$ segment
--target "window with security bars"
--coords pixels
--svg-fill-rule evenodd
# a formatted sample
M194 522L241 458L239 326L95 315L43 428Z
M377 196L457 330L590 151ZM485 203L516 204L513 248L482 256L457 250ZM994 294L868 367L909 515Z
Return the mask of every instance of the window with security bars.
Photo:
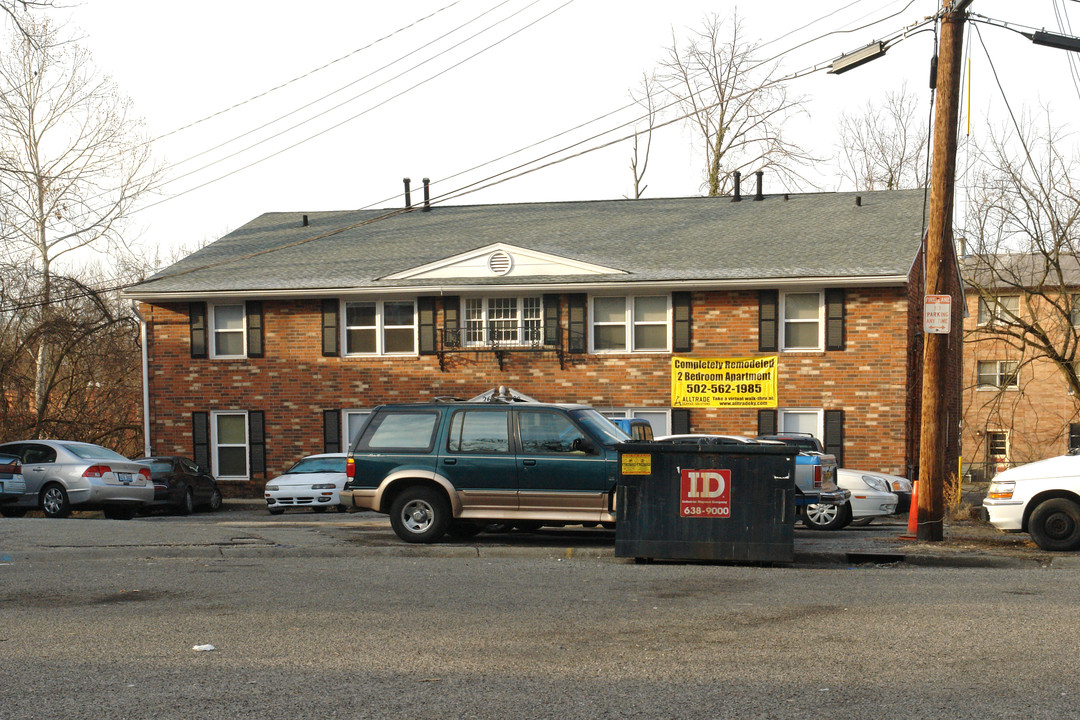
M464 302L464 345L469 346L506 345L525 345L539 343L542 339L542 299L538 296L523 297L477 298L466 298Z

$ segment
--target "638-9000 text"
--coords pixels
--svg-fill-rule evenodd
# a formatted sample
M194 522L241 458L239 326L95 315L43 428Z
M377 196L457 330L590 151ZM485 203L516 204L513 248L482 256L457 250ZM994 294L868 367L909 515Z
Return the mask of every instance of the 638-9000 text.
M730 517L730 507L714 506L704 505L706 506L697 505L693 506L685 506L682 513L685 516L705 516Z

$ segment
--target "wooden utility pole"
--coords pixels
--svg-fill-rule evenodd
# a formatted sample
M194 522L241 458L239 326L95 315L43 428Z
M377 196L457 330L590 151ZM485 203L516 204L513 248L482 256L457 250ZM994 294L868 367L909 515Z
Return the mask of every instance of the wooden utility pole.
M971 0L943 0L944 13L939 40L929 207L925 254L925 294L952 294L949 279L952 254L947 251L953 240L952 229L963 32L965 8ZM947 403L952 394L947 383L949 352L960 353L960 347L950 347L951 334L924 333L918 487L917 540L943 541L944 496ZM961 321L954 314L953 323Z

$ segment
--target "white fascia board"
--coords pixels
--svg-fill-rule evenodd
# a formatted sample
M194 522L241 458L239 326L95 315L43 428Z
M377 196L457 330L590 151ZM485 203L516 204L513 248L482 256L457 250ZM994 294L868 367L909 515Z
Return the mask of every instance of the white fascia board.
M739 279L735 280L626 281L507 284L447 284L427 285L298 289L154 292L124 291L122 297L150 303L160 302L200 301L218 299L317 298L360 296L423 295L498 295L531 293L619 291L634 293L645 291L758 289L907 286L907 275L882 275L878 276L855 276Z

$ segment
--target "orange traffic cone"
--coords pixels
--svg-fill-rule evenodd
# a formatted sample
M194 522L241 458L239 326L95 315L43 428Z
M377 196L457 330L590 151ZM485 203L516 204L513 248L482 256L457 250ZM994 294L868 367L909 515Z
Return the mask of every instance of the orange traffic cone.
M918 515L919 490L918 486L919 482L917 479L913 484L913 493L909 511L907 534L900 536L900 539L909 540L913 540L917 539Z

